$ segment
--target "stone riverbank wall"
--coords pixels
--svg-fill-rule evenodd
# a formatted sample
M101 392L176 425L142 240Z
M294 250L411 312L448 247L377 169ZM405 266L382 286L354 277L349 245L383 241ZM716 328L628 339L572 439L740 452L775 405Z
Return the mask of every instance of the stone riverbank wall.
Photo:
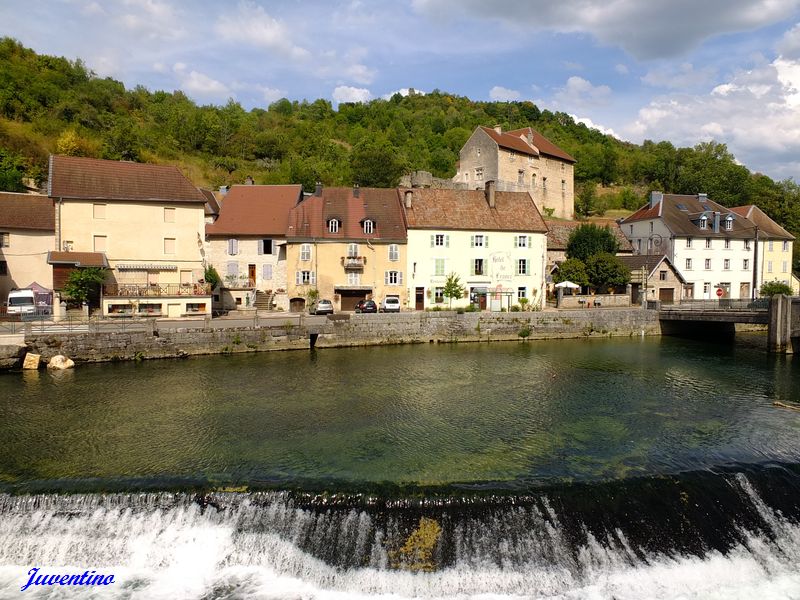
M40 354L44 361L57 354L63 354L79 363L181 357L194 355L306 349L380 345L392 344L508 341L512 340L623 336L660 335L658 312L637 308L540 312L496 313L415 312L411 313L334 315L325 319L305 319L302 323L252 327L208 328L153 327L151 331L136 331L109 333L33 334L25 338L28 351Z

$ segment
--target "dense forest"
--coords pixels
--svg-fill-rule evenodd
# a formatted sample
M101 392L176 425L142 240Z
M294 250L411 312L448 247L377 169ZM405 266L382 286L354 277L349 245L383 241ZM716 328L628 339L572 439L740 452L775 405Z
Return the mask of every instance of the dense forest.
M119 81L95 76L81 61L41 55L10 38L0 38L0 190L22 190L25 177L40 183L45 177L49 152L179 165L196 184L210 187L241 182L250 174L257 183L301 183L310 190L318 179L327 185L393 186L405 171L426 170L441 178L454 175L459 150L476 126L500 124L505 130L531 126L577 158L575 177L580 190L575 206L585 214L612 208L636 209L650 189L676 193L706 192L711 198L727 206L754 203L796 235L800 234L800 186L792 180L776 182L737 163L724 144L709 142L690 148L676 148L668 141L628 144L576 122L567 114L542 110L530 102L479 102L437 90L426 94L411 93L363 103L341 103L336 111L328 100L301 101L279 100L266 107L248 111L232 99L223 106L198 105L181 92L151 91L139 85L129 90ZM614 189L613 193L594 196L595 187Z

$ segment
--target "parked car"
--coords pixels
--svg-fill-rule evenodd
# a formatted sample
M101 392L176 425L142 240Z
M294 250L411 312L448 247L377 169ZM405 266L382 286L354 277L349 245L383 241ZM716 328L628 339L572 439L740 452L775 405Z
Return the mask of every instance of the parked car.
M381 303L380 311L385 313L394 312L400 313L400 301L398 296L387 296Z
M333 305L331 301L327 299L320 299L313 305L309 311L310 314L321 315L328 315L334 313L334 309Z
M360 300L355 307L355 313L377 313L378 309L377 304L372 300Z

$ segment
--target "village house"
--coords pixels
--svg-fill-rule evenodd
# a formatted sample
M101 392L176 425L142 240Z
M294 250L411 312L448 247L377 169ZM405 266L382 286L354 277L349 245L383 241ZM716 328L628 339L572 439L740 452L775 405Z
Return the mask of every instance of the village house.
M748 205L729 209L735 213L747 219L758 227L758 260L756 277L757 279L756 290L759 290L763 282L778 281L790 286L796 296L800 293L800 281L792 272L792 264L794 236L787 231L773 220L755 205Z
M34 282L44 288L53 289L53 272L46 260L48 251L53 250L55 242L55 216L52 199L43 195L0 192L0 302L6 301L10 290L29 287Z
M481 126L476 129L461 149L457 174L453 178L454 182L464 184L470 189L483 189L487 181L495 181L497 191L513 191L530 193L541 215L571 220L574 214L574 158L530 127L504 132L499 125L491 128Z
M658 300L665 304L672 304L681 294L683 289L687 282L666 256L651 254L641 254L637 255L625 255L619 256L620 260L631 272L631 304L639 304L644 300Z
M717 289L722 290L722 298L744 299L754 297L754 271L756 227L754 223L745 217L709 199L705 194L689 195L664 194L652 191L649 203L621 222L622 232L629 238L636 253L666 255L686 281L680 297L684 299L712 299L717 297Z
M464 298L452 300L452 307L464 307L471 303L481 309L502 310L518 304L522 298L532 307L541 307L543 303L547 228L529 192L499 192L490 180L482 190L422 189L401 189L408 233L408 254L407 263L409 296L416 311L434 307L446 307L451 304L444 296L445 283L450 273L456 273L467 292Z
M268 310L276 308L288 310L286 233L290 211L303 199L302 185L234 185L227 193L218 218L214 223L205 225L208 250L206 258L207 264L213 265L222 279L222 287L214 292L214 309L230 310L249 306Z
M54 155L50 157L48 194L55 204L55 254L51 254L52 264L67 265L109 264L109 275L102 290L101 313L108 316L167 316L171 317L211 315L211 294L205 282L202 255L205 225L203 209L208 199L175 167Z
M377 303L389 296L398 297L401 306L407 306L408 300L406 289L406 233L402 209L395 189L363 188L323 188L319 183L313 195L307 196L290 211L287 231L287 269L289 302L291 311L303 311L314 297L332 300L335 310L353 310L359 300L372 299Z

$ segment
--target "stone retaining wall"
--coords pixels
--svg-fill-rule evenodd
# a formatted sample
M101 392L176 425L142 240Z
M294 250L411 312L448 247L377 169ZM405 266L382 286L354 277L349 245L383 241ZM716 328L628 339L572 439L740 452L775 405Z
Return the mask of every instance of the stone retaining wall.
M287 322L279 326L249 327L218 329L184 329L113 333L39 334L26 337L28 351L41 354L44 361L57 354L63 354L79 363L180 357L195 355L302 349L309 349L313 340L316 348L323 348L412 343L437 343L521 340L527 332L527 339L660 335L658 312L635 308L516 313L456 313L451 311L390 314L368 314L336 315L320 324L293 325Z

